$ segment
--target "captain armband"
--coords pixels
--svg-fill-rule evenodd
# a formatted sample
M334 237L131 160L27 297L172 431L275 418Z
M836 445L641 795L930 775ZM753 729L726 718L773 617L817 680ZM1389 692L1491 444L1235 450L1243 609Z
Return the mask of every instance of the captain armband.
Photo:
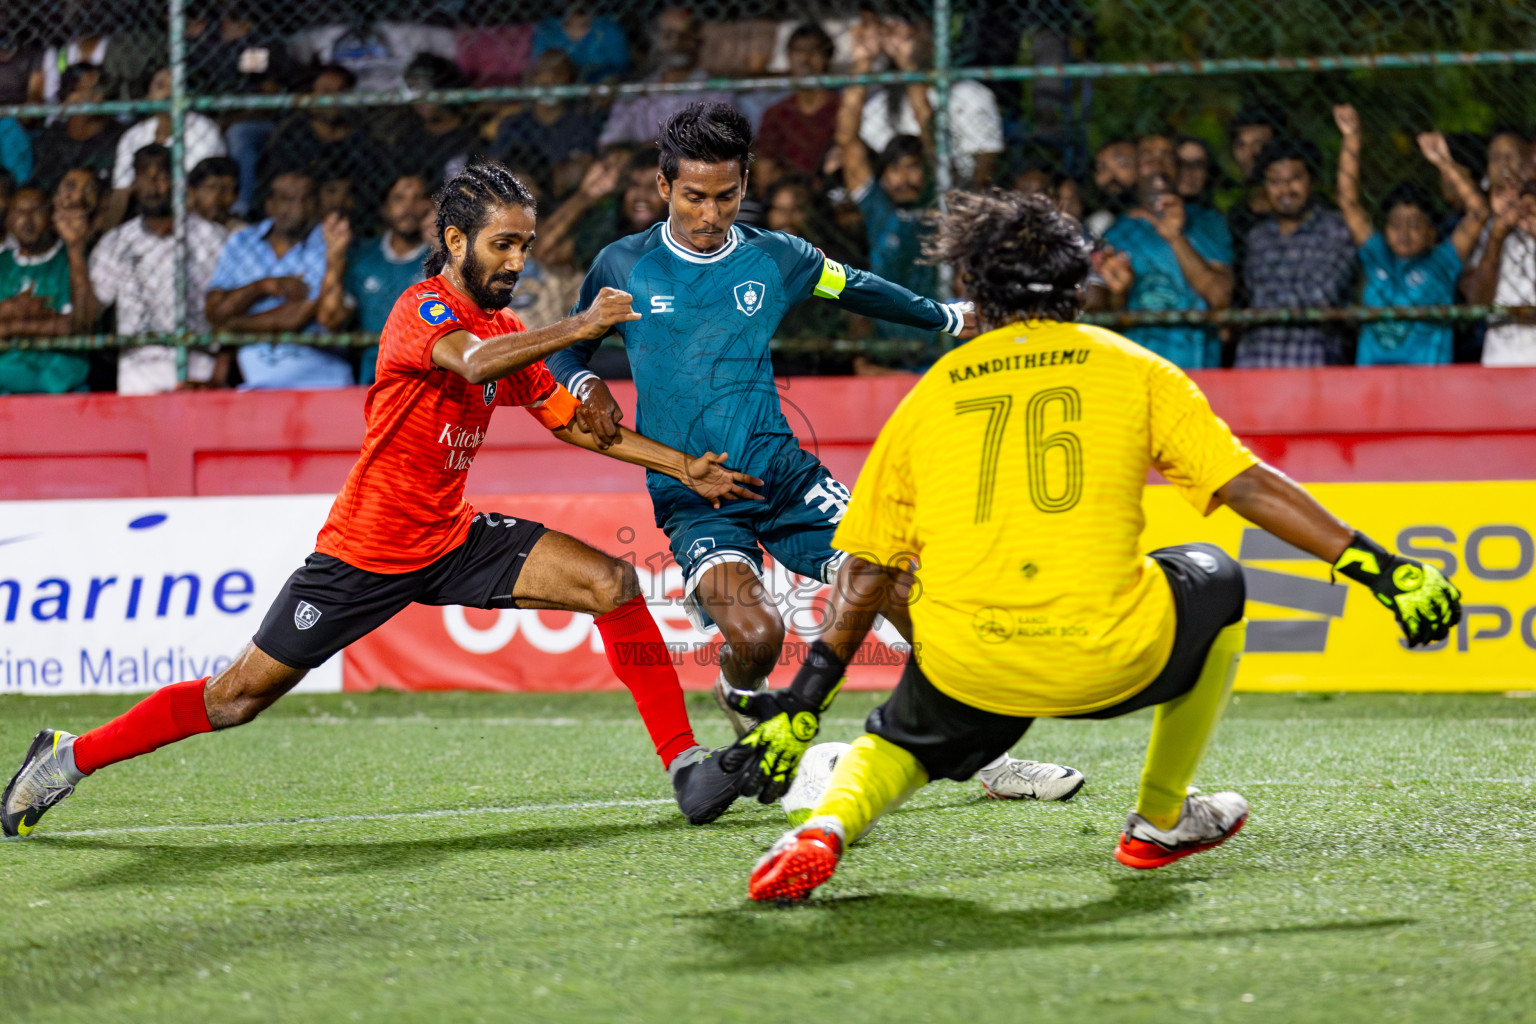
M814 288L813 293L816 297L835 300L839 298L847 283L847 270L843 265L829 258L824 257L820 276Z
M557 430L569 425L582 403L562 385L557 384L554 392L538 402L525 407L529 413L545 427L551 430Z

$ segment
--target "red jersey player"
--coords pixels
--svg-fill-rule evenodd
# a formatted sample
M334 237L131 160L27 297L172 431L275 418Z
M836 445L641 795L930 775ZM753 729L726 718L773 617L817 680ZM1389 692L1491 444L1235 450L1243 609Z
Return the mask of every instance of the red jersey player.
M735 797L739 783L693 737L677 675L642 596L634 567L538 523L473 509L464 499L465 478L496 406L523 406L563 441L598 451L596 437L571 424L579 404L546 370L542 358L582 339L602 337L614 323L638 319L627 293L607 287L584 312L543 329L528 331L506 308L535 235L534 200L519 180L498 163L475 164L444 186L437 198L439 244L426 268L433 276L400 296L382 332L377 379L365 399L367 430L361 453L318 536L316 550L286 582L249 646L217 676L165 686L110 722L77 737L55 728L40 731L0 801L0 828L7 837L26 837L44 813L93 771L195 734L245 724L295 686L306 673L411 604L577 610L594 615L610 664L632 693L687 818L697 825L717 818ZM604 454L672 476L708 501L756 497L760 480L724 468L725 452L692 458L627 430Z

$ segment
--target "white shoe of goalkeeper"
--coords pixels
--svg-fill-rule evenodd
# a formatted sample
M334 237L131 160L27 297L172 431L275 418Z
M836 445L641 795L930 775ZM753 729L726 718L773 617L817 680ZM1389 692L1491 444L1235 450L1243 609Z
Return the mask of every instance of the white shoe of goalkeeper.
M988 765L977 773L987 797L997 799L1025 799L1045 801L1065 801L1074 796L1086 782L1082 772L1068 766L1030 760L1020 760L1005 755L1001 762Z

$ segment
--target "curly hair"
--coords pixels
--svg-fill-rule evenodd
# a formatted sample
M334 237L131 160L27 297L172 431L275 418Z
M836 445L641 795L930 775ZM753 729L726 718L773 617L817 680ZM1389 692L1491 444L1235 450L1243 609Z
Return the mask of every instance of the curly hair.
M492 207L522 206L532 211L536 210L536 199L524 184L502 164L489 160L471 164L441 187L433 196L437 212L436 223L437 241L423 261L423 271L428 278L442 272L449 259L445 234L448 226L455 226L469 238L471 243L488 218Z
M929 217L933 230L923 247L924 263L953 264L961 276L967 296L976 304L978 317L993 327L1024 319L1075 320L1083 305L1082 287L1091 267L1092 244L1076 220L1058 211L1048 197L992 188L983 193L950 192L946 210Z

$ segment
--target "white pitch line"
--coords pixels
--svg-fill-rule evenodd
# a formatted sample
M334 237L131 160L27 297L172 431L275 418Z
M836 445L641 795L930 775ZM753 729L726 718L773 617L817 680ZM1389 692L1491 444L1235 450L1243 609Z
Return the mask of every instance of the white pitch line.
M543 726L566 727L582 725L614 726L638 726L643 724L638 717L598 718L580 718L560 716L499 716L495 717L410 715L404 716L343 716L327 715L265 719L285 724L350 725L476 725L497 727L516 726ZM1335 723L1380 723L1382 719L1365 717L1337 717L1328 719L1238 719L1232 725L1248 727L1272 724L1290 726L1306 725L1323 726ZM1441 720L1442 725L1455 723L1470 726L1536 726L1536 718L1490 718ZM823 725L862 725L867 720L863 717L822 717Z
M375 814L317 816L293 819L182 825L158 825L78 830L49 830L46 835L76 837L176 832L213 831L375 821L386 821L410 819L464 817L480 815L506 815L560 811L668 805L674 801L665 799L633 799L628 800L575 802L559 804L535 804L501 807L435 809L415 812L399 812Z
M583 719L564 717L507 717L485 718L461 717L397 716L354 717L323 715L301 718L281 719L283 724L297 723L334 726L355 725L476 725L492 727L515 726L543 726L566 727L587 724L614 725L642 724L639 719Z
M451 818L484 815L511 815L550 812L672 805L673 801L666 799L631 799L490 807L433 809L421 811L374 814L317 816L291 819L181 825L157 825L77 830L48 830L47 835L66 837L87 837L119 835L215 831L235 831L248 829L431 818ZM1233 787L1285 786L1319 788L1359 784L1349 782L1294 779L1258 779L1232 783ZM1536 785L1536 778L1478 777L1461 780L1467 782L1529 786ZM1389 780L1394 786L1408 787L1419 783L1400 780Z
M1254 786L1284 786L1326 788L1361 788L1388 783L1396 787L1409 787L1427 785L1442 786L1444 782L1437 780L1368 779L1363 781L1353 780L1338 780L1259 779L1234 782L1227 784L1235 788ZM1463 783L1518 785L1528 786L1536 784L1536 778L1518 777L1467 777L1456 780Z
M287 724L312 724L333 726L354 725L438 725L499 727L536 726L568 727L581 725L610 726L641 726L645 723L637 717L621 718L515 717L496 717L492 718L409 716L352 717L324 715L269 720ZM821 718L822 725L864 725L865 718Z

